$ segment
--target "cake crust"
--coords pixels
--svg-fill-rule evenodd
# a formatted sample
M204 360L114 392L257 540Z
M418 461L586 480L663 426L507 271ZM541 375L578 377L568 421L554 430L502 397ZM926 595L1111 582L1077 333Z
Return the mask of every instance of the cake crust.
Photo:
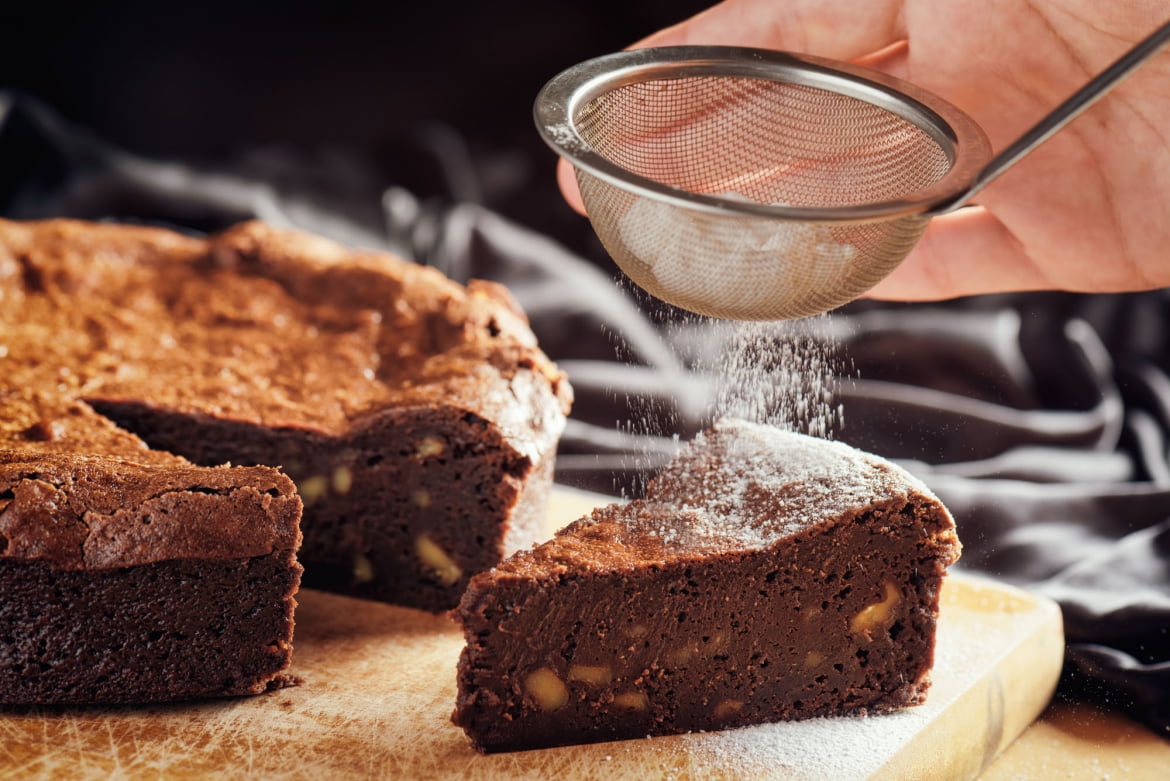
M298 524L301 504L290 479L269 467L209 468L179 465L168 468L86 456L38 455L0 451L0 557L40 562L55 570L102 570L135 567L162 561L246 558L296 551L302 541Z

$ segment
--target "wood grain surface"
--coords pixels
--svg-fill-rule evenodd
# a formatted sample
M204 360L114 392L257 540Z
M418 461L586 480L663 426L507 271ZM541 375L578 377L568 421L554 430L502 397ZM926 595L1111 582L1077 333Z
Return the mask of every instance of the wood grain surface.
M952 575L944 588L934 683L927 705L884 716L764 725L726 732L686 735L487 756L478 755L449 720L455 696L455 664L463 639L447 617L311 591L300 594L293 668L303 685L257 697L166 706L109 708L29 708L0 710L0 776L7 778L386 778L563 779L736 778L973 778L1046 707L1059 672L1063 643L1059 612L1054 603L993 583ZM597 498L558 490L550 517L555 525L573 519Z

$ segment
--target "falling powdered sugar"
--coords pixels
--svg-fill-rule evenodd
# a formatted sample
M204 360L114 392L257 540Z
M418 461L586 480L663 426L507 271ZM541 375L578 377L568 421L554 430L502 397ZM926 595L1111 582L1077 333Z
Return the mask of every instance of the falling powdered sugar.
M839 373L837 347L828 324L829 314L822 315L797 321L720 323L716 327L722 329L725 348L713 369L717 384L714 405L714 418L736 418L829 439L842 421L842 407L834 401L834 389Z
M839 326L826 315L795 321L761 322L733 322L693 316L675 324L667 342L674 346L680 365L689 367L688 375L673 385L673 406L662 396L630 397L629 433L657 443L667 434L694 427L700 431L718 421L735 420L758 425L759 431L737 443L725 433L722 455L703 464L688 458L694 484L721 494L719 502L705 502L706 508L727 513L726 525L743 527L752 497L782 491L783 485L766 488L764 484L795 473L792 467L799 461L786 452L800 440L767 438L768 431L807 434L818 439L799 448L815 450L818 441L830 439L842 423L842 408L835 395L844 374L837 344ZM822 480L827 473L824 464L813 464L806 471L801 495L832 491ZM662 448L634 457L643 473L654 474L663 467ZM777 465L768 448L777 448L782 460ZM634 496L649 496L643 484ZM848 474L841 474L834 481L848 480Z
M758 548L839 514L841 506L862 506L895 489L889 469L862 452L829 440L842 421L842 409L833 394L840 375L834 329L830 327L828 314L799 321L761 322L734 322L699 319L690 322L691 336L702 332L707 338L695 367L711 378L710 416L715 422L658 475L645 498L667 510L649 513L658 523L646 524L662 540L684 545L734 541L739 547Z

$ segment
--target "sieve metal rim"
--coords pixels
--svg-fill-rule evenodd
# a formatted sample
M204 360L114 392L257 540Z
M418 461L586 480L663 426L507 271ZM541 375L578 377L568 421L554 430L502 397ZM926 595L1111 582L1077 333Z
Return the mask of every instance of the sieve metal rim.
M945 211L954 200L965 193L992 156L991 144L980 126L964 112L942 98L901 79L864 67L809 55L746 47L718 46L673 46L629 50L608 54L576 64L551 78L538 93L533 111L537 129L545 143L574 166L624 190L691 210L808 222L835 223L875 222ZM738 201L678 189L627 170L596 152L579 133L573 119L582 105L611 90L639 82L690 77L699 75L745 77L816 87L859 99L887 110L916 125L936 141L952 161L949 171L934 183L898 199L874 203L829 207L806 207Z

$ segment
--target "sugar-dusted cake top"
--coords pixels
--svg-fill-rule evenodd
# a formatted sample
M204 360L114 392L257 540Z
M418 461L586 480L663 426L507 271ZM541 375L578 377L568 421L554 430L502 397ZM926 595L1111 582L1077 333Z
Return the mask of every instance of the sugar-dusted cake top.
M737 553L765 548L822 525L842 524L870 512L879 524L883 516L908 511L913 504L931 534L954 539L953 521L934 495L917 479L893 463L843 444L740 420L722 420L694 439L649 485L645 499L603 508L565 528L551 541L501 564L496 572L522 574L545 570L609 570L690 556Z
M646 500L665 503L684 510L694 536L723 536L741 540L748 545L762 545L848 511L913 493L931 495L920 481L895 464L841 443L736 419L724 419L702 433L649 484Z

